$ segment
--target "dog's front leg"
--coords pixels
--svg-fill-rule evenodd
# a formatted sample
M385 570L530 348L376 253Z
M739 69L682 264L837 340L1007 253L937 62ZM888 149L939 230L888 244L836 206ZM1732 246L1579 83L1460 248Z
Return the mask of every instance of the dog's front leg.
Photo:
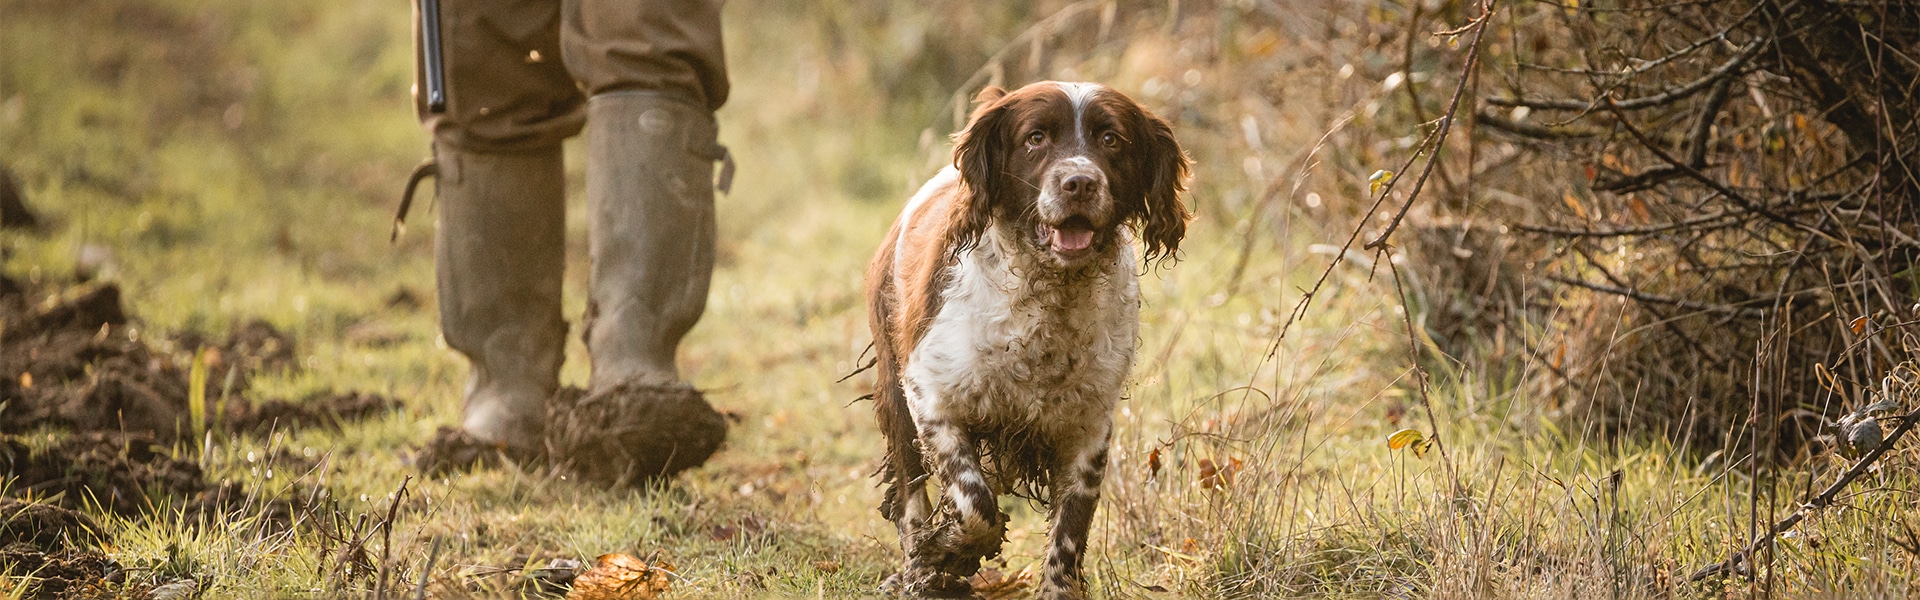
M1039 597L1046 600L1080 598L1084 589L1082 560L1092 520L1100 495L1108 458L1111 422L1102 422L1097 429L1079 438L1078 444L1058 449L1050 480L1052 503L1050 542Z
M949 421L935 418L919 422L922 450L944 485L940 512L931 526L923 529L913 541L908 562L908 577L919 589L910 591L931 596L952 593L963 596L971 592L963 580L977 572L981 559L997 555L1004 536L1005 520L997 506L997 496L985 480L976 446L963 428Z

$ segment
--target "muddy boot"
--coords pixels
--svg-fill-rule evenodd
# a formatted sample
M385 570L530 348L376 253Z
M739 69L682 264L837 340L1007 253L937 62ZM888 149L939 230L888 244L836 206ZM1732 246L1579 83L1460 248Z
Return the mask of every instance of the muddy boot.
M714 161L720 157L714 120L707 108L673 96L644 91L621 91L593 95L588 104L587 196L590 215L590 290L584 337L593 364L588 394L570 406L555 408L576 413L572 418L556 414L552 451L575 464L575 472L590 479L630 482L653 480L702 463L724 437L726 424L697 391L682 380L675 364L676 346L703 313L714 259ZM647 442L639 446L623 443L624 452L610 454L604 445L614 438ZM596 460L615 460L620 464L589 467ZM590 413L604 418L576 418Z
M526 460L544 452L545 401L556 392L567 327L561 315L561 297L564 263L564 180L560 147L522 154L482 154L436 144L438 217L435 253L441 325L446 342L469 359L470 368L461 438L499 446L511 459Z
M678 344L704 312L714 257L715 231L712 151L716 146L716 124L707 109L675 98L646 92L628 91L599 94L589 99L587 189L590 224L591 290L584 338L593 362L589 392L598 392L626 383L661 385L681 382L674 359Z

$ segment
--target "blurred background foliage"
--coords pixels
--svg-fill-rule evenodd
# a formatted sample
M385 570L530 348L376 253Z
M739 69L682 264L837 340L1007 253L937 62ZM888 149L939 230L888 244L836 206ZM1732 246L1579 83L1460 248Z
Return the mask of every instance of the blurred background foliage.
M1914 452L1900 445L1838 509L1816 513L1751 565L1691 581L1695 568L1725 559L1851 465L1832 448L1837 418L1877 399L1914 404L1898 366L1912 359L1914 197L1914 8L1895 2L1500 2L1486 22L1479 70L1464 70L1478 5L1461 1L1191 0L900 3L733 1L725 14L735 94L718 118L742 169L733 194L720 199L721 260L708 313L681 357L693 379L740 419L722 457L663 493L593 490L535 471L500 470L416 483L387 552L395 581L415 581L436 539L447 553L429 579L440 596L501 593L526 565L616 551L671 554L687 596L869 594L898 558L869 478L879 452L861 376L841 384L867 345L859 272L906 195L949 159L947 143L980 87L1052 79L1104 81L1170 119L1195 162L1193 235L1176 267L1144 271L1144 324L1134 388L1119 412L1114 465L1089 568L1099 597L1427 596L1440 597L1912 594ZM410 112L411 52L405 6L372 0L320 3L0 0L0 159L17 177L43 224L1 234L7 275L53 287L84 277L120 284L139 326L186 364L188 333L217 335L259 317L295 334L301 368L258 375L257 394L289 397L329 388L381 390L405 401L401 412L344 429L227 439L196 459L210 474L275 491L282 482L330 489L336 517L377 512L411 472L410 449L457 416L464 365L437 341L426 213L396 245L386 241L399 183L428 147ZM326 595L373 590L379 581L325 576L337 561L319 532L190 522L166 504L141 517L107 519L123 563L191 558L210 595ZM1421 198L1395 185L1376 212L1373 186L1415 155L1461 85L1466 92ZM1044 536L1043 510L1009 501L1015 520L1000 571L1017 581ZM568 314L582 310L586 223L570 221ZM316 469L267 485L268 448L327 458ZM1371 240L1404 201L1412 210L1385 253L1340 248L1352 236ZM1630 112L1583 104L1655 96L1705 80L1689 92ZM1419 458L1384 441L1405 428L1441 445ZM573 345L564 378L584 381L584 349ZM569 152L570 201L579 204L580 153ZM1308 289L1319 290L1300 320L1290 318ZM1725 191L1791 218L1770 219Z

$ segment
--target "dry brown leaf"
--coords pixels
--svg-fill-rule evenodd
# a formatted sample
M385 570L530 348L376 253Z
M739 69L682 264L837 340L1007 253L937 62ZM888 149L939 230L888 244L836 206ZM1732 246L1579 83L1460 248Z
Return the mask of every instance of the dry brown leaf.
M1226 463L1217 465L1214 461L1207 459L1201 459L1198 464L1199 468L1199 483L1203 488L1221 490L1232 486L1237 472L1242 468L1243 463L1240 459L1229 457Z
M1563 201L1569 208L1573 210L1578 217L1583 220L1590 220L1589 213L1581 202L1570 192L1565 192L1563 195Z
M653 566L633 556L621 553L611 553L597 557L595 566L579 576L566 596L566 600L653 600L670 588L673 566L663 561Z
M1653 217L1646 203L1637 195L1629 196L1628 206L1637 223L1644 224L1648 224L1652 222Z
M1148 471L1149 469L1148 478L1151 479L1156 478L1162 466L1161 459L1161 449L1157 447L1150 451L1147 463Z

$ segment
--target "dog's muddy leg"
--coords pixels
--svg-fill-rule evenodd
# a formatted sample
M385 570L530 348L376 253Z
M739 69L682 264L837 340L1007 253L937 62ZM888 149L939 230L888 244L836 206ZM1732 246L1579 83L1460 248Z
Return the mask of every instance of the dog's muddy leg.
M943 420L928 420L920 424L922 448L944 486L939 514L928 525L915 531L910 545L906 571L902 575L901 592L932 597L956 597L969 595L971 590L965 579L978 571L981 560L998 554L1005 530L1005 519L998 509L996 495L987 482L981 467L977 450L963 428Z
M1050 539L1039 597L1046 600L1082 598L1084 585L1081 564L1090 527L1100 495L1108 458L1110 426L1093 435L1088 435L1078 447L1061 448L1051 482L1053 505Z

